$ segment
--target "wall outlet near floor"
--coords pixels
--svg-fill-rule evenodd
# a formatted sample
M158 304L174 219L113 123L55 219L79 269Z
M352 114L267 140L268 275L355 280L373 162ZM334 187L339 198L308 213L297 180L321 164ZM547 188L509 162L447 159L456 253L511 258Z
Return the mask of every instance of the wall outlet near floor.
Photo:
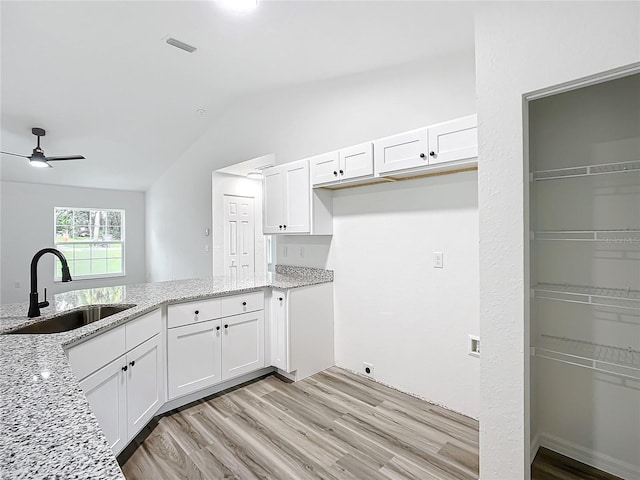
M477 357L481 356L480 355L480 340L478 336L473 335L469 335L469 355Z
M373 364L365 362L363 362L363 372L365 375L373 377L374 375L374 368Z
M433 267L436 268L443 268L443 252L434 252L433 255Z

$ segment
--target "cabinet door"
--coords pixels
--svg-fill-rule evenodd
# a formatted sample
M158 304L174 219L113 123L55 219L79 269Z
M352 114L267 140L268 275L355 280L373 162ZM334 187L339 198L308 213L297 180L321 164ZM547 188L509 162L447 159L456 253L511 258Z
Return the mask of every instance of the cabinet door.
M430 165L478 157L477 120L477 115L472 115L447 122L428 127L429 162Z
M270 325L271 365L285 371L289 372L289 335L287 307L286 291L273 290L270 314Z
M427 129L423 128L417 130L389 137L374 141L374 156L375 170L376 174L384 174L406 169L424 166L428 165L427 144Z
M373 146L371 142L367 142L340 150L339 155L339 166L340 164L339 174L340 178L344 180L373 175Z
M221 337L220 320L213 320L190 325L168 329L168 394L171 399L211 386L221 381Z
M223 327L222 354L222 381L226 380L264 367L264 311L257 311L225 318L222 319Z
M307 160L302 160L284 165L285 201L285 221L283 229L284 233L310 233L310 209L311 191L309 173L309 164Z
M339 172L340 166L338 152L332 152L325 154L316 156L309 159L311 182L312 186L338 182L340 178Z
M123 449L127 442L126 385L125 373L122 369L126 364L126 357L123 355L80 382L80 386L87 398L92 410L114 453L118 453Z
M126 356L128 368L126 373L127 379L127 426L128 436L131 437L141 430L155 414L164 402L163 393L163 373L161 358L161 335L156 335L129 352Z
M263 234L281 233L283 230L282 226L285 224L284 203L284 171L282 167L276 167L265 169L263 173Z

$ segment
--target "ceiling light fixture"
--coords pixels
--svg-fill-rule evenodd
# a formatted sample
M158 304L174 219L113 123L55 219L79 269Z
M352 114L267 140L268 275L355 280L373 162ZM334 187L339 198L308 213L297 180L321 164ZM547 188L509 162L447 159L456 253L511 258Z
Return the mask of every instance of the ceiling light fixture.
M187 52L190 53L196 52L197 48L193 46L183 42L171 37L165 37L166 39L166 43L177 48Z
M258 0L214 0L216 4L225 9L233 12L240 13L249 13L253 11L257 8Z
M262 172L258 170L254 170L256 171L249 172L247 175L247 178L255 180L261 180L263 177Z

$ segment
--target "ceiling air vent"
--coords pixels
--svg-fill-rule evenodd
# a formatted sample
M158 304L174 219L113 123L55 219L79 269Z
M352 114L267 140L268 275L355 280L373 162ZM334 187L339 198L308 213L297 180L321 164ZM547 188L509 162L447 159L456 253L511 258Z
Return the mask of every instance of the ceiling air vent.
M190 45L171 37L167 37L169 38L166 38L166 43L189 53L193 53L198 49L195 47Z

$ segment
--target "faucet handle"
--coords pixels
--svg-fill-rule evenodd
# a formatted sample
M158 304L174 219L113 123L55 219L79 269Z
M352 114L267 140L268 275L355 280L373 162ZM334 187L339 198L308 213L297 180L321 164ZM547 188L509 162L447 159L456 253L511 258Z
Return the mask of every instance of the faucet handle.
M45 286L44 291L44 301L38 303L38 306L41 307L46 307L50 305L48 301L47 300L47 290Z

